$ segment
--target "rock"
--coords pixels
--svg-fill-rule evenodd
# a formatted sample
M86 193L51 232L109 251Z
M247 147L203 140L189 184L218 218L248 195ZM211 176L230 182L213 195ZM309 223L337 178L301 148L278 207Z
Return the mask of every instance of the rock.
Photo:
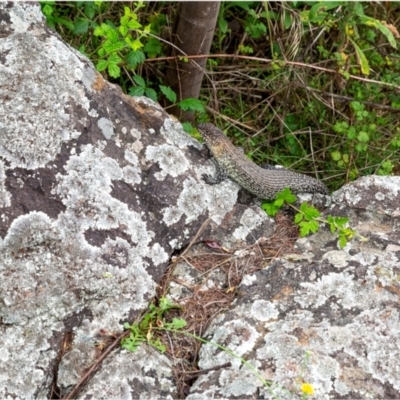
M99 332L122 333L124 321L132 321L148 304L173 252L188 244L208 217L212 226L229 226L227 215L240 223L234 227L239 231L235 238L253 241L255 236L271 230L271 220L260 212L236 205L238 186L228 181L213 188L204 184L200 174L212 172L213 165L200 153L202 146L184 132L180 124L168 116L159 105L145 98L132 98L123 94L119 88L105 81L87 58L64 43L57 34L46 27L44 18L37 3L3 2L0 6L0 333L0 398L47 398L54 383L64 396L76 384L102 352L98 346ZM99 373L101 377L107 376L110 393L120 393L119 389L138 397L151 397L160 386L150 387L151 377L157 366L140 367L143 379L109 368L126 360L127 366L134 362L135 357L125 352L114 352ZM157 358L150 353L145 357L151 364ZM98 393L94 383L86 393ZM172 386L164 391L170 395L175 392ZM164 376L171 376L165 371L170 367L166 362Z
M312 384L317 399L328 398L352 399L357 398L400 398L400 301L400 177L368 176L346 186L333 194L333 204L325 213L351 217L351 225L361 234L369 238L368 243L352 239L344 249L339 249L337 242L325 227L315 235L297 240L297 249L303 254L278 259L265 269L245 277L238 291L239 295L229 311L215 319L206 334L206 339L228 348L238 356L247 360L251 367L242 364L240 360L210 344L202 346L199 365L203 369L216 367L230 361L233 366L216 370L200 376L195 383L187 399L225 398L256 399L264 398L297 399L302 397L301 384ZM272 385L263 386L262 380L273 381Z

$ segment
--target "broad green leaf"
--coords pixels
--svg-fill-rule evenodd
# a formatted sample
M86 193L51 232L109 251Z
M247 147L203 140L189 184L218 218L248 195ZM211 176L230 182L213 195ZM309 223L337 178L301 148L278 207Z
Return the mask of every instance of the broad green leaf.
M170 88L166 86L160 85L159 87L161 91L165 96L171 103L175 103L176 101L177 96L175 92Z
M107 28L110 28L106 30L105 33L106 38L111 42L118 42L119 40L119 35L118 31L109 27Z
M94 35L96 36L100 36L104 35L104 30L102 26L102 25L98 26L94 29Z
M146 52L150 58L153 58L162 53L162 46L161 42L158 39L150 37L146 43L143 48L144 52Z
M182 110L187 111L196 111L201 113L205 111L203 103L200 100L192 98L188 98L183 100L177 104Z
M302 237L307 236L310 232L309 222L303 221L299 223L300 229L300 236Z
M360 142L364 142L365 143L369 141L369 136L367 132L361 131L360 131L357 137L357 138Z
M319 3L318 3L311 7L309 14L309 20L312 22L319 22L318 20L319 14L323 14L324 18L326 17L326 11L336 8L344 4L342 3L344 2L324 1Z
M104 50L109 54L117 52L123 50L125 46L123 42L117 41L119 42L112 42L108 40L107 40L103 45Z
M348 37L348 39L352 44L356 52L357 60L361 68L362 73L366 75L369 75L370 71L370 69L368 61L365 55L361 49L355 42L355 41Z
M127 26L129 27L129 29L133 30L137 30L143 27L142 26L138 21L131 19L133 20L130 20Z
M139 39L137 39L130 43L131 48L135 51L138 50L143 47L143 45Z
M94 16L96 11L96 6L93 2L89 2L89 1L84 3L84 12L85 16L89 18L89 19L93 19Z
M129 95L132 96L143 96L145 88L141 86L137 86L135 87L131 87L129 90Z
M145 88L145 95L149 98L156 102L157 100L157 94L155 90L151 88Z
M285 29L289 29L290 28L292 24L292 20L291 15L288 11L287 13L285 13L284 23L284 27Z
M314 233L318 231L319 229L319 223L317 221L313 220L314 221L310 221L309 226L310 229L312 233Z
M300 207L300 211L304 213L304 217L309 220L311 220L320 216L320 212L314 207L306 203L302 203Z
M145 60L145 56L143 52L140 50L136 50L138 51L130 51L126 57L126 60L131 67L133 68L137 66L137 65L141 63Z
M219 18L218 21L218 26L221 32L224 34L228 31L228 22L223 18Z
M47 17L51 16L54 10L53 9L49 4L46 4L43 8L42 10L43 14Z
M344 248L346 246L347 242L347 238L343 235L339 235L339 246L340 248Z
M334 161L339 161L341 158L341 153L338 151L333 151L335 152L331 152L331 156Z
M118 29L118 30L123 37L125 37L126 36L128 32L128 28L124 25L121 25Z
M141 76L137 75L136 74L133 78L134 82L140 86L144 87L146 86L145 81Z
M58 23L63 25L66 26L69 30L73 31L74 28L74 24L70 21L66 19L58 17L54 17L53 19L54 23Z
M278 206L277 208L273 203L268 202L264 202L262 205L262 209L265 210L265 211L268 215L272 217L276 215L279 210Z
M298 224L303 220L304 214L302 213L297 213L295 216L294 222L297 224Z
M120 69L117 64L111 63L110 63L108 67L108 72L110 76L114 78L118 78L120 75Z
M97 71L101 72L102 71L106 69L108 65L108 64L107 60L101 60L97 63L96 67Z
M111 54L108 58L109 63L116 64L118 64L122 62L121 56L120 58L117 54Z
M285 189L278 193L277 192L276 199L282 199L288 203L294 203L297 199L296 197L289 188L285 188Z
M75 21L73 33L77 35L85 33L88 31L89 23L89 21L81 18L76 21Z
M381 32L387 39L392 47L396 49L397 47L396 41L394 36L391 30L385 25L380 21L373 18L362 15L360 18L361 22L366 25L369 26L379 29Z

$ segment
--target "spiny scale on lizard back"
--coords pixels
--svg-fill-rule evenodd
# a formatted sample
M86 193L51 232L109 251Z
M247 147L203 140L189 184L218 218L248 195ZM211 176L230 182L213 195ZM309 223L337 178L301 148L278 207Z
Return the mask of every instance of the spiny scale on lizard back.
M264 199L273 199L278 192L288 187L295 193L318 193L329 194L328 190L322 182L309 176L281 168L264 169L255 164L250 160L238 149L233 145L220 129L209 123L198 124L198 129L203 137L207 146L210 150L222 171L238 184L257 196Z

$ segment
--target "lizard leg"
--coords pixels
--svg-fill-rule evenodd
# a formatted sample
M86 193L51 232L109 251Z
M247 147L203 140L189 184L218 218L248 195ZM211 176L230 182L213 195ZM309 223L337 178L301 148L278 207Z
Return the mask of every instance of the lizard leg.
M216 168L216 173L214 177L213 177L208 174L202 174L203 179L206 183L211 185L220 183L227 178L227 173L222 169L220 167L214 158L212 158L212 160Z

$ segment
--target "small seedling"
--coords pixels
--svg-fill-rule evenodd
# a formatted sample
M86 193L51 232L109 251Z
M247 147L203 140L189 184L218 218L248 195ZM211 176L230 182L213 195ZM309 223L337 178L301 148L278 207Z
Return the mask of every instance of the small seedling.
M361 241L367 241L367 239L359 234L354 230L346 226L350 219L346 217L336 217L328 215L326 219L322 217L320 212L313 206L303 202L298 209L294 204L298 198L287 188L277 194L275 200L270 202L264 202L262 206L269 216L275 216L280 209L285 205L289 206L297 212L295 215L294 222L300 227L300 236L303 237L318 231L320 227L320 223L328 224L331 232L338 235L339 241L339 247L342 248L356 235Z

